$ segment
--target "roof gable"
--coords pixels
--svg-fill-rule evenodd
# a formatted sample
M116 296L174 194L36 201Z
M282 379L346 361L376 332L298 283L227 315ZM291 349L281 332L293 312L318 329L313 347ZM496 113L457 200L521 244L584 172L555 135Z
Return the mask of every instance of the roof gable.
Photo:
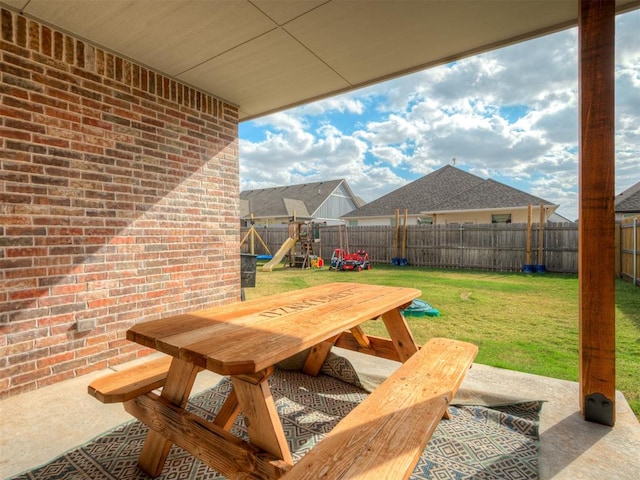
M482 182L481 178L448 165L437 170L383 196L344 216L347 217L356 217L388 215L393 215L397 208L406 208L409 214L418 214L426 210L430 210L444 202L450 197L461 193L472 188Z
M342 179L327 181L261 189L241 191L240 196L241 202L247 202L246 214L252 214L257 218L287 217L292 215L295 209L297 217L313 217L315 212L320 208L331 194L342 185L347 183Z
M522 207L532 204L537 205L541 204L552 205L552 203L540 198L493 180L487 180L449 165L443 167L351 212L343 217L370 217L394 215L397 208L407 209L409 215L416 215L427 212L433 212Z

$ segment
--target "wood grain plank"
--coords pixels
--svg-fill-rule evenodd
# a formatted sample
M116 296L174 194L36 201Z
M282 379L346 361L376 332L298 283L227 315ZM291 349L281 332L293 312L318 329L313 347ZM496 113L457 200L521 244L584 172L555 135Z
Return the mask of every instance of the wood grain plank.
M244 302L238 302L156 320L137 324L130 328L126 335L128 339L135 342L158 350L174 356L181 345L189 343L189 336L194 332L200 331L200 335L215 335L217 329L226 324L239 325L257 320L251 318L247 318L275 308L279 306L303 301L311 297L332 297L345 288L339 283L325 284L313 292L308 292L309 289L302 289L292 292L288 292L271 296L264 299L255 299Z
M258 373L256 377L262 377L255 383L244 378L232 377L233 386L236 392L249 437L251 443L263 450L288 464L292 464L293 462L283 429L268 385L267 377Z
M590 413L603 413L608 419L595 420L613 426L615 422L615 272L615 119L615 6L613 1L580 1L579 31L580 121L581 119L579 194L579 312L580 404L586 419L594 420ZM605 402L596 402L594 412L587 412L587 397L598 393L606 396L608 408L601 408Z
M476 346L465 342L437 338L431 340L395 372L347 416L317 445L300 460L283 478L294 480L324 479L328 480L343 479L359 480L408 478L447 407L462 382L478 351Z
M400 362L401 361L396 348L391 339L376 336L368 335L370 346L369 348L362 347L351 332L343 332L338 339L335 345L338 347L355 351L369 355L396 361Z
M360 347L365 348L371 348L371 343L369 339L365 333L359 325L350 329L350 330L357 342Z
M383 314L382 318L389 333L401 361L404 362L417 352L418 346L410 330L406 321L398 307Z
M261 451L257 448L198 416L191 413L152 393L150 393L125 403L125 409L131 414L147 425L163 438L167 438L228 478L252 478L277 479L292 466Z
M230 430L240 412L240 407L235 390L232 390L219 411L216 416L213 423L226 431Z
M302 368L302 372L311 376L317 376L321 369L330 351L338 337L339 336L335 336L322 342L311 349Z
M188 400L189 395L197 374L200 369L194 365L173 357L165 385L163 388L161 397L179 407L184 407ZM146 438L138 463L141 469L153 477L160 476L167 456L172 445L172 442L168 440L161 434L154 430L150 430Z
M143 394L151 391L164 385L166 380L171 362L171 357L162 357L133 367L121 370L95 380L88 387L88 393L104 403L124 402Z
M378 317L389 310L407 302L420 295L419 290L365 285L347 284L339 298L301 304L289 304L267 310L261 314L262 318L244 324L236 329L228 329L222 334L182 347L180 358L202 365L203 358L206 358L206 368L221 374L235 374L258 371L315 345L330 337L354 327L367 320Z
M127 332L126 339L151 348L157 348L157 340L166 336L170 336L185 331L190 331L211 325L211 319L200 316L194 313L169 317L157 320L140 323L133 326Z

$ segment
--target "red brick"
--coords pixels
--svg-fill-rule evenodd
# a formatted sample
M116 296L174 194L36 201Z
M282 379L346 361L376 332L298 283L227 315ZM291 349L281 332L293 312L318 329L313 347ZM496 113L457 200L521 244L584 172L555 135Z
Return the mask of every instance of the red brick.
M93 372L102 370L107 369L109 365L108 360L104 360L79 368L75 369L74 373L78 376L85 375Z
M29 129L17 130L0 127L0 137L7 139L29 141L31 137L30 133L27 130Z
M65 372L72 371L79 368L84 368L88 363L87 359L83 358L79 358L81 359L76 359L56 364L51 367L51 372L54 374L60 374Z
M12 257L25 257L44 256L48 253L46 248L30 247L32 248L8 248L6 251L7 257L11 258Z
M37 381L37 387L40 388L44 387L66 380L76 377L76 372L72 371L67 371L59 374L46 377Z
M37 268L29 268L34 263L30 260L23 260L22 262L18 261L16 266L22 268L10 269L7 262L7 266L4 272L3 272L6 279L15 279L26 278L39 277L47 273L45 269Z
M37 287L37 278L21 278L17 279L7 280L2 283L2 287L8 290L15 290L32 289ZM8 292L5 292L8 300L8 296L9 298Z
M75 358L75 354L73 351L69 351L55 355L53 355L37 360L37 368L50 367L59 363L71 360Z
M32 383L47 376L51 375L52 371L50 367L45 367L25 373L13 376L11 379L11 386L19 386L25 384Z
M58 137L54 137L38 135L33 135L31 140L35 143L58 147L63 148L69 148L69 141Z
M70 335L68 330L67 333L67 339L63 342L51 347L50 352L51 355L55 355L63 352L72 351L78 348L82 348L84 345L84 340L69 340Z
M59 295L76 293L84 291L86 288L86 286L82 284L69 284L65 285L58 285L51 288L51 295Z
M50 331L51 335L54 335L67 334L74 329L75 325L75 321L71 321L63 323L59 323L50 327Z
M5 368L0 369L0 378L6 377L11 378L24 373L34 371L36 368L36 361L27 361L15 365L11 365Z
M49 307L61 305L66 305L75 302L75 295L71 295L58 295L56 296L50 295L39 300L39 305L43 307ZM64 315L65 317L69 315Z
M49 117L60 119L71 123L76 124L80 123L82 118L81 115L65 110L61 110L53 108L45 108L45 114Z
M10 357L32 350L34 347L34 341L27 341L29 342L18 343L0 347L0 358Z
M108 350L108 345L105 343L97 344L77 349L73 352L77 358L85 357L97 354Z
M48 288L34 288L32 289L27 289L13 292L9 292L9 300L12 301L27 299L31 299L41 297L48 293Z
M1 25L2 39L11 42L13 41L14 32L13 25L13 18L12 14L8 10L2 9L1 12Z
M55 345L59 345L67 341L67 332L61 334L55 335L51 335L43 338L39 338L35 340L35 347L36 349L55 346Z
M86 342L87 346L94 345L102 343L106 343L110 342L114 340L116 336L116 332L111 332L113 333L99 335L90 337L87 338Z
M23 109L12 108L11 106L6 106L13 102L15 104L20 103L25 103L27 102L5 101L5 105L0 105L0 117L4 117L9 118L9 117L18 119L29 122L32 121L33 115L31 111ZM32 105L27 103L28 106Z

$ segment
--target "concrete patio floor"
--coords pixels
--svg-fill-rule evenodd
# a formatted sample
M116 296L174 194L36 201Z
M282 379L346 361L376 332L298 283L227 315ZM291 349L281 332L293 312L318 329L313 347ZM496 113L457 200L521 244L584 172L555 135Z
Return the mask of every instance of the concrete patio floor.
M577 383L515 372L476 364L469 372L459 393L459 398L483 398L497 401L524 400L546 400L541 412L540 439L540 480L559 479L637 480L640 476L640 425L622 394L617 395L617 422L614 428L585 422L579 412ZM40 465L114 427L131 419L120 404L105 405L87 394L87 385L94 379L104 375L109 371L101 371L0 401L0 478L7 478ZM375 381L387 375L398 365L394 362L386 361L347 351L336 349L337 353L349 358L356 370ZM221 378L210 372L203 372L198 377L193 392L197 393L216 384ZM125 364L115 368L120 370L131 364Z

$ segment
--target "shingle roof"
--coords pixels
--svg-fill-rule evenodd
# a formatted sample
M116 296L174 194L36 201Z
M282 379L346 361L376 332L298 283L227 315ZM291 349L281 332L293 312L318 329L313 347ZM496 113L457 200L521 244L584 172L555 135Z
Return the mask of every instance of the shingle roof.
M640 212L640 181L615 197L615 212L630 213Z
M338 179L328 181L302 184L280 187L241 191L240 196L241 202L247 201L247 213L252 213L256 217L287 217L292 215L295 209L297 217L310 217L340 185L344 180Z
M486 180L452 166L447 165L349 213L343 217L366 217L385 216L394 215L397 208L406 208L409 215L416 215L427 212L435 212L469 210L493 208L520 207L543 204L552 206L552 203L540 198L490 179Z
M475 186L463 192L448 199L434 207L432 211L454 211L480 209L491 209L521 207L531 205L538 205L542 204L549 205L549 202L535 196L493 180L488 178Z
M359 217L389 215L394 215L397 208L406 208L409 214L417 214L430 209L443 202L449 197L465 191L482 182L481 178L450 166L446 166L428 175L422 177L367 204L349 213L344 217Z

